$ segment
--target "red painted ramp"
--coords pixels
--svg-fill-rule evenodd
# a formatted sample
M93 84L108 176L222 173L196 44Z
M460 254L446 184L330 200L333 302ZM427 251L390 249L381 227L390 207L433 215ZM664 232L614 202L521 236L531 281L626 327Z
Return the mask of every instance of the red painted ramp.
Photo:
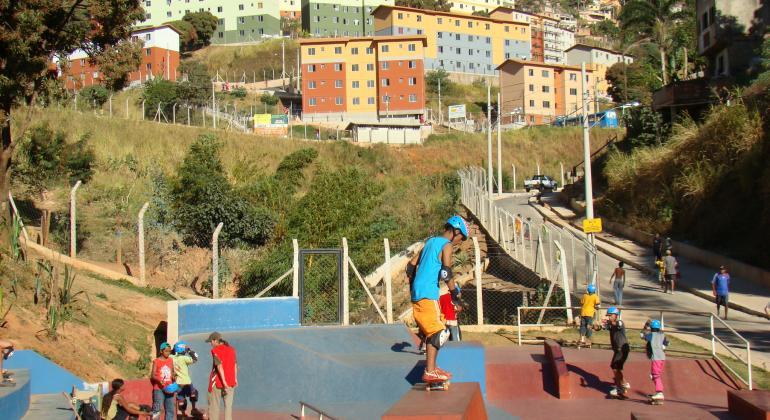
M545 357L541 346L524 346L520 347L487 347L487 401L513 415L526 419L559 418L630 418L632 413L639 416L654 415L658 420L667 418L696 419L731 418L727 411L727 390L741 388L715 361L708 359L668 359L665 367L664 382L666 401L663 406L648 406L646 395L653 392L653 384L649 377L650 363L643 353L632 353L626 363L624 371L627 380L631 385L628 400L623 401L607 399L607 394L612 384L612 372L608 365L613 352L606 350L578 349L564 348L563 352L568 367L573 401L558 400L550 366Z
M399 420L403 419L422 420L487 420L487 415L479 384L474 382L472 383L452 383L448 391L429 391L412 389L399 401L394 405L382 416L382 420Z

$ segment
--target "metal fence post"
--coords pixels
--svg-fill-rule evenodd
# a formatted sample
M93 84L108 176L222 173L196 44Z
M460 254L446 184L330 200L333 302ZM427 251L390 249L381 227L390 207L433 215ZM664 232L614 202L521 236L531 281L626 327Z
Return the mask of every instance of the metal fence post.
M142 103L142 120L146 119L145 118L145 106L146 100L143 100Z
M515 164L512 164L512 179L513 183L512 188L512 192L515 192L516 190L516 168Z
M392 290L391 256L389 242L388 238L384 238L385 264L384 280L385 284L386 302L386 311L387 323L392 324L393 322L393 313Z
M213 268L212 285L212 295L214 299L219 299L219 251L218 238L220 233L223 226L221 221L217 226L213 234L212 241L212 264Z
M145 202L138 214L138 244L140 272L140 283L142 286L146 285L146 277L145 254L144 220L144 215L149 206L149 202Z
M299 248L297 239L292 239L293 252L292 279L292 297L298 297L299 277Z
M109 99L109 116L111 117L113 116L112 101L113 96L114 95L110 94Z
M79 179L72 188L70 194L70 258L76 258L77 248L77 243L76 220L77 219L76 212L76 193L78 189L82 184L82 183Z
M349 325L349 278L348 245L347 240L344 236L342 239L343 256L342 277L343 308L342 306L342 325Z
M481 263L480 248L478 243L478 239L474 236L472 239L473 241L475 260L474 259L475 264L474 273L476 289L477 322L477 325L483 325L483 309L482 288L481 267Z
M714 318L711 314L709 318L710 320L710 325L711 341L712 357L714 357L716 353L715 336L714 322Z

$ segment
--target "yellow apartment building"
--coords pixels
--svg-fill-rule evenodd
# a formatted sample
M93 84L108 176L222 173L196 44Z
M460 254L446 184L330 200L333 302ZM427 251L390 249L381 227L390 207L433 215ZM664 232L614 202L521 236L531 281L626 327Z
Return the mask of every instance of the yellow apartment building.
M484 75L496 75L495 68L508 59L527 60L531 58L531 36L529 23L507 21L459 13L441 12L396 6L379 6L372 13L374 17L375 34L379 36L398 36L402 35L423 36L427 37L427 47L425 55L425 70L433 70L441 68L449 72L466 73Z

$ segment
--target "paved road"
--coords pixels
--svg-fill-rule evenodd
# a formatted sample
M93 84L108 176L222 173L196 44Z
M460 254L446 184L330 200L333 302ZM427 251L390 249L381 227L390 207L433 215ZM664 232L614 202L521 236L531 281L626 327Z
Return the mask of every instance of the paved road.
M715 307L712 302L683 291L678 291L673 295L662 293L657 279L633 268L626 266L627 277L623 305L630 307L650 307L703 312L715 312ZM770 322L766 319L741 313L736 310L730 310L730 325L752 343L752 357L758 366L770 369ZM498 199L495 203L513 214L520 214L524 217L530 217L539 230L544 218L529 202L529 195L518 194ZM666 327L701 335L709 332L709 318L683 314L670 314L665 317ZM613 294L609 281L613 269L617 266L618 260L600 252L598 258L601 299L606 305L614 302ZM718 330L723 331L718 336L726 341L733 337L716 323ZM637 313L633 318L640 318L654 315ZM577 257L577 264L585 266L584 258ZM700 340L700 344L708 344L707 341ZM533 232L538 232L533 225Z

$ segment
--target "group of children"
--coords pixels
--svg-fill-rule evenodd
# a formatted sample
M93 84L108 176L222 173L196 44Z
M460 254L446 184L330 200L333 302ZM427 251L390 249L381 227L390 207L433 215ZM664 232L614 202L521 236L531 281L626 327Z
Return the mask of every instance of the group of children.
M163 407L166 420L173 420L176 409L181 413L185 413L187 408L187 399L191 401L193 417L198 413L195 405L198 399L198 390L193 386L189 372L189 366L197 362L199 356L186 343L180 341L172 346L165 342L160 345L160 355L152 361L151 382L153 386L153 401L152 410L153 420L160 417L161 407Z
M610 366L613 372L613 385L609 393L610 397L617 398L625 398L631 385L624 379L623 371L624 365L630 352L630 348L626 333L625 325L620 318L620 310L615 306L607 308L606 315L598 326L594 321L596 312L599 308L600 302L595 286L591 284L587 288L587 293L581 298L580 335L580 344L586 344L586 340L591 338L593 329L603 329L608 331L610 336L610 342L613 354ZM668 343L659 320L647 320L640 334L641 338L646 341L646 353L651 362L650 369L650 377L654 383L655 393L647 396L653 404L661 404L664 398L662 377L665 361L665 349Z

